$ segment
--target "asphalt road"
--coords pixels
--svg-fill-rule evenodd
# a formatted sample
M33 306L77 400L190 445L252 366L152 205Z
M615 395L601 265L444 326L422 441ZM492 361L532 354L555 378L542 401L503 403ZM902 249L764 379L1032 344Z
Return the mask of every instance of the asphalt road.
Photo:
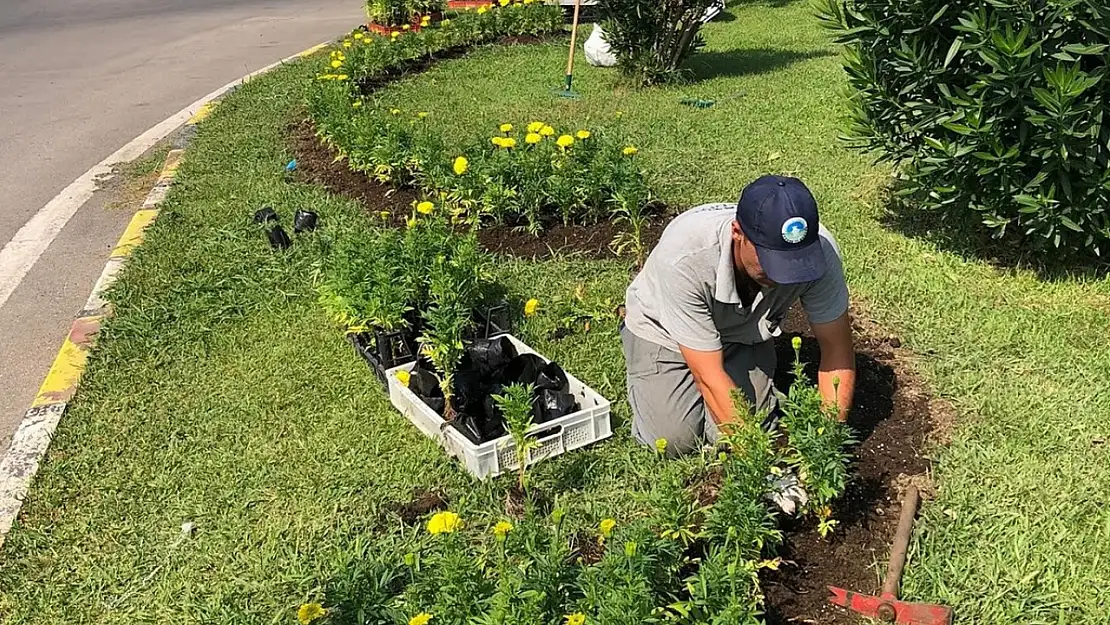
M38 211L73 180L143 132L226 83L354 27L362 17L362 0L0 0L0 248ZM133 209L114 207L110 190L98 193L77 212L0 309L0 454L31 402L76 313L80 310Z

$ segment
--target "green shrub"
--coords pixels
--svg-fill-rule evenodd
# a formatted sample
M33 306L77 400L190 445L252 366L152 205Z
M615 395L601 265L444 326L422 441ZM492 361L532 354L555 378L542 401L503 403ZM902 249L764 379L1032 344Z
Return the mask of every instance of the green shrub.
M878 151L882 158L902 164L908 186L905 193L916 193L927 207L955 217L970 213L996 236L1014 235L1032 250L1055 248L1071 253L1104 255L1110 241L1110 130L1102 122L1110 102L1110 84L1106 77L1110 36L1110 15L1104 2L1094 0L1026 1L817 0L820 19L836 32L838 41L847 45L845 64L853 91L849 139L858 147Z
M682 65L689 55L705 44L699 33L702 18L708 8L714 4L714 0L601 0L597 6L598 14L601 19L606 41L617 59L620 71L642 85L678 80L685 77Z
M781 451L785 463L797 471L798 478L808 494L808 502L803 512L815 514L818 520L818 531L823 537L838 524L831 516L831 503L842 495L847 487L850 456L848 450L854 442L850 426L837 420L839 408L825 405L818 389L813 385L804 371L804 366L800 359L801 338L796 337L792 340L795 356L793 367L794 381L780 403L782 414L780 425L787 438L787 443Z

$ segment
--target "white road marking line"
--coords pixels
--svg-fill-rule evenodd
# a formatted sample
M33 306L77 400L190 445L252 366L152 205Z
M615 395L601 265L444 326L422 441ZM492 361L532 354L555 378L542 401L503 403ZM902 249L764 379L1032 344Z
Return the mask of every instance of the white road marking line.
M304 52L292 55L229 83L198 100L148 130L91 168L71 183L27 221L0 252L0 308L4 305L26 275L69 221L96 191L98 179L111 174L113 166L134 160L191 118L200 109L229 90L258 75L302 56Z

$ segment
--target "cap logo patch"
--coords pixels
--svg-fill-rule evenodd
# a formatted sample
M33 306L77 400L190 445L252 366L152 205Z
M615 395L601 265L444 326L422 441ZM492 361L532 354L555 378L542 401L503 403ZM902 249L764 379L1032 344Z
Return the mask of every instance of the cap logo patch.
M808 223L803 217L794 217L784 222L781 231L783 239L787 242L792 244L796 244L804 240L808 232Z

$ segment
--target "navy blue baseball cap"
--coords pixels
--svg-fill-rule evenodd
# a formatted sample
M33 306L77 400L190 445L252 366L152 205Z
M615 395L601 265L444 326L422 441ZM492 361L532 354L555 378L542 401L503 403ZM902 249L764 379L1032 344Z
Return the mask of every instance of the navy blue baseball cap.
M798 178L770 175L766 175L749 184L742 192L738 204L736 217L744 234L754 245L761 265L768 278L778 284L797 284L816 280L825 274L826 264L819 236L819 221L816 201L807 187Z

